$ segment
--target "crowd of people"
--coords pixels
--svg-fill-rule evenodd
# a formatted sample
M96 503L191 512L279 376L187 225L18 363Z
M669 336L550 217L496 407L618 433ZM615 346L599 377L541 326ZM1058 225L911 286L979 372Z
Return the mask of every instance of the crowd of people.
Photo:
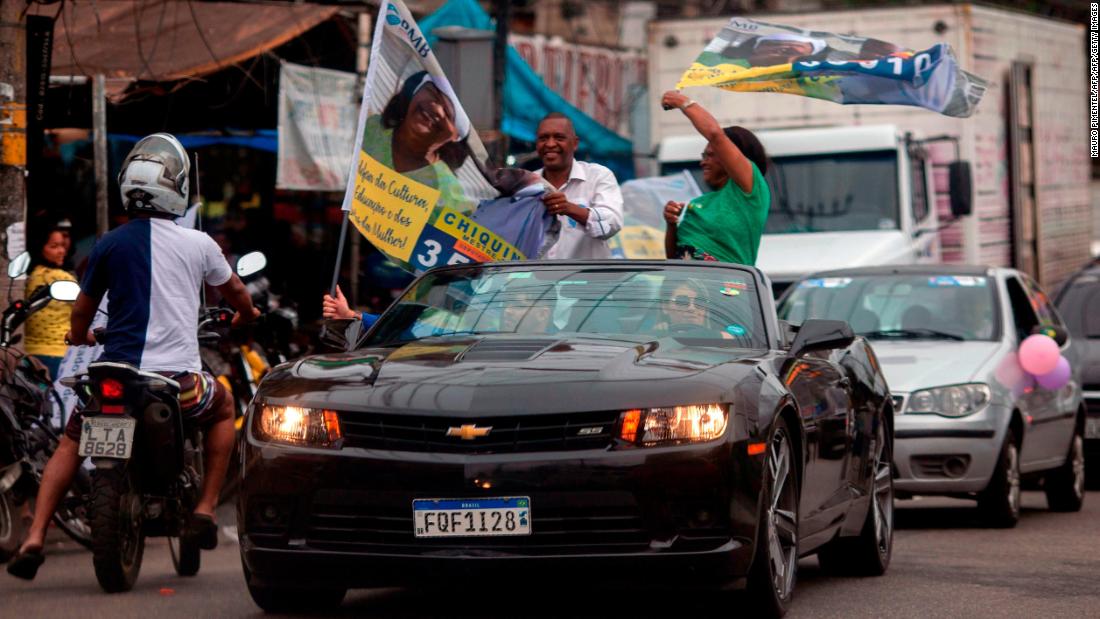
M754 266L770 203L770 193L765 177L769 163L764 147L751 131L740 126L722 127L704 107L677 91L668 91L661 100L666 109L679 109L708 142L699 162L709 191L688 203L668 202L664 207L666 257L694 260L714 260ZM613 172L603 165L576 159L580 140L570 119L562 113L550 113L538 124L535 145L542 167L535 172L552 188L541 197L547 212L558 218L561 227L557 242L546 252L546 259L557 260L611 257L609 242L623 227L623 197ZM339 286L334 292L323 296L323 317L331 319L362 319L367 327L378 318L378 314L353 310ZM437 138L438 129L426 122L420 129L425 135L425 144ZM439 118L448 118L447 97L432 99L440 109ZM416 133L418 125L413 122L398 125L407 132ZM455 125L451 122L441 132L454 136ZM384 136L396 145L397 134ZM415 104L415 95L406 97Z

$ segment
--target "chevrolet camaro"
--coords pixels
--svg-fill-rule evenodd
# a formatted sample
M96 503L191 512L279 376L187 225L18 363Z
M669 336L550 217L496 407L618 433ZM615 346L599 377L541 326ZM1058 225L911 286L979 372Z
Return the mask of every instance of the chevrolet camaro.
M259 606L270 611L338 605L348 588L398 585L441 586L472 578L482 586L543 573L562 578L640 578L663 585L741 589L760 615L781 616L791 600L799 557L817 553L825 569L864 575L883 574L889 563L893 538L892 399L873 352L843 321L808 320L797 330L777 320L767 278L754 268L703 262L605 260L460 265L435 269L419 277L366 333L357 321L327 325L343 352L313 356L276 367L263 379L249 412L241 450L238 514L242 560L249 591Z

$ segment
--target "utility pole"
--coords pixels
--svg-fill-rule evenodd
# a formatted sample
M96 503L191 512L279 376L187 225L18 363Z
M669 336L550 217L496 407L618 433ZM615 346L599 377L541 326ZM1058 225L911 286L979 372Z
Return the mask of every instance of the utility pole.
M9 258L7 254L8 229L12 224L25 220L25 175L27 154L26 137L26 32L22 17L24 3L5 0L0 0L0 272L6 281Z
M498 134L493 150L493 161L498 166L505 166L508 149L508 140L502 130L504 99L503 101L506 55L509 28L511 16L511 0L494 0L496 21L496 36L494 41L493 58L494 108L495 108L494 129Z
M107 160L106 99L105 78L104 74L96 74L93 81L93 115L93 142L96 200L96 237L100 238L108 232L109 225L108 208L108 192L109 180L107 176Z

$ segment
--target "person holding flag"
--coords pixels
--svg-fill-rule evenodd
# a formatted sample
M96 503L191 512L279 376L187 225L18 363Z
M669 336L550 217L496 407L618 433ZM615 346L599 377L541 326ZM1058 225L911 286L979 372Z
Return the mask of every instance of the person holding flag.
M765 178L768 162L764 147L752 132L740 126L721 127L715 118L699 104L677 91L669 91L662 96L662 105L667 109L678 109L690 120L694 127L708 141L700 162L704 181L712 190L686 204L670 201L665 205L664 216L667 225L665 241L666 257L727 262L751 266L755 263L771 200L771 194Z

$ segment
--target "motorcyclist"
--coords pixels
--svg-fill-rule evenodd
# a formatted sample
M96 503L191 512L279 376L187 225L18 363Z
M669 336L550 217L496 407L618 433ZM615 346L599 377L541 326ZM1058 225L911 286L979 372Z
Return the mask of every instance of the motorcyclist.
M226 472L234 438L232 399L218 380L201 370L196 324L200 306L200 290L204 282L215 287L236 311L234 326L258 317L245 286L232 271L214 240L202 232L176 225L173 219L184 214L188 201L190 163L186 152L173 135L158 133L141 139L123 162L119 178L123 204L132 216L132 220L101 238L92 251L71 316L70 341L76 346L96 343L89 328L103 296L108 295L108 316L104 351L98 361L123 362L173 378L181 384L180 403L184 418L203 427L206 469L202 493L183 534L192 538L204 549L213 549L218 542L213 510ZM51 516L82 462L77 443L81 433L80 413L72 414L59 445L45 469L37 498L34 521L8 571L19 578L33 579L44 559L43 542Z

